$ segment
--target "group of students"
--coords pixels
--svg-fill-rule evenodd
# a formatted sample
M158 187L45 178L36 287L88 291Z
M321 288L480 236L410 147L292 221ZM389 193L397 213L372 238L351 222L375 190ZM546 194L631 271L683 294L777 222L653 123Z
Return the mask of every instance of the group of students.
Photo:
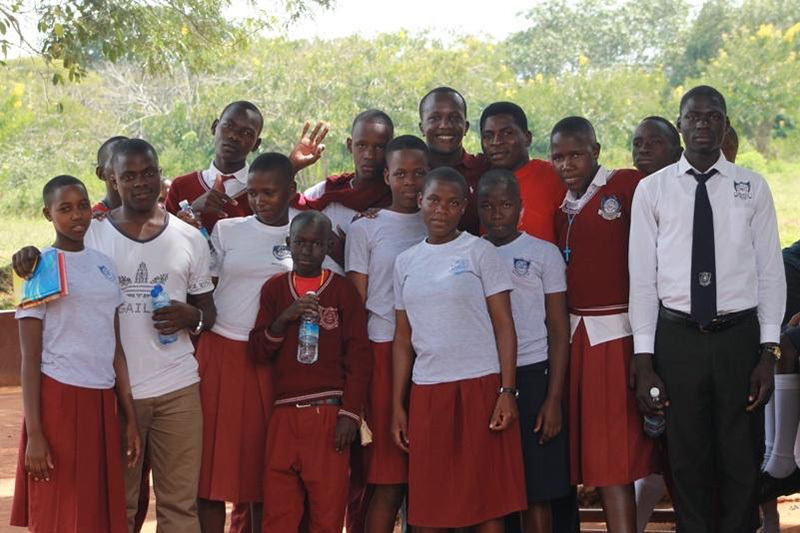
M157 151L144 140L114 137L100 147L97 170L109 193L93 214L85 186L72 176L57 176L43 188L44 214L57 230L54 247L65 251L70 295L18 313L25 415L11 522L34 531L137 531L146 513L152 470L159 532L222 532L226 521L225 501L235 503L231 531L341 532L346 517L349 531L392 532L404 499L414 531L565 531L577 528L570 500L578 483L597 487L610 532L637 531L634 482L662 472L667 475L681 531L752 531L756 525L757 482L764 441L764 404L769 399L785 291L775 212L764 178L734 165L720 150L732 136L724 99L714 88L699 85L683 95L676 127L661 117L646 117L633 133L633 170L601 167L599 142L588 119L565 117L551 129L549 161L530 159L531 135L523 109L510 102L494 102L480 114L481 155L469 155L461 145L469 126L466 99L451 87L437 87L419 101L421 137L395 134L390 116L379 110L367 110L355 117L347 143L355 169L298 193L294 174L322 157L327 128L306 125L290 156L269 152L245 161L259 147L263 116L251 102L231 102L213 124L215 157L209 168L175 178L162 205ZM666 416L666 449L643 433L642 414ZM310 358L297 341L308 320L319 324L318 355ZM18 274L29 275L40 251L28 246L13 256ZM152 311L149 298L153 284L163 285L172 305ZM177 334L177 341L162 345L158 334Z

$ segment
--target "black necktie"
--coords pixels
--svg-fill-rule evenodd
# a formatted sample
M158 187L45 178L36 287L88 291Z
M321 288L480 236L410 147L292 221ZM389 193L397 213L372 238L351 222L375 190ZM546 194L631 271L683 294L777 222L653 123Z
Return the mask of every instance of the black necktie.
M691 168L688 173L694 176L697 182L695 194L691 270L691 318L702 326L708 325L717 314L716 293L715 246L714 239L713 214L706 185L707 180L718 172L715 168L706 173L700 173Z

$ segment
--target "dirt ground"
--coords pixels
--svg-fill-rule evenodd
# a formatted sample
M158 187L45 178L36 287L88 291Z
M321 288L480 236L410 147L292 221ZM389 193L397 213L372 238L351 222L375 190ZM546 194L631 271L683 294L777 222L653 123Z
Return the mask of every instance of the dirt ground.
M21 388L17 387L0 387L0 533L11 533L24 531L20 528L15 528L8 526L9 517L14 488L14 483L22 416ZM800 533L800 493L790 497L779 499L779 510L781 517L781 531ZM142 533L155 533L156 529L154 507L154 500L151 500L150 512ZM647 530L668 531L674 531L674 526L666 525L660 525ZM601 531L600 524L586 524L585 531Z

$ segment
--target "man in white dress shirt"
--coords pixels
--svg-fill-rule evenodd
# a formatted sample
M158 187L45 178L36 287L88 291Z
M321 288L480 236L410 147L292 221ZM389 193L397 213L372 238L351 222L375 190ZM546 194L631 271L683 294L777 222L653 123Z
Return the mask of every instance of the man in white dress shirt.
M727 532L754 531L756 524L756 488L764 443L764 405L773 391L775 360L781 356L778 344L786 290L774 205L768 185L760 175L728 163L720 149L729 124L725 100L719 92L708 86L697 86L683 95L677 124L686 146L681 160L642 180L636 192L632 209L629 262L630 272L630 318L634 334L636 390L640 408L646 414L665 413L667 446L675 488L673 493L679 532L707 532L716 529ZM660 389L660 402L651 399L650 388Z

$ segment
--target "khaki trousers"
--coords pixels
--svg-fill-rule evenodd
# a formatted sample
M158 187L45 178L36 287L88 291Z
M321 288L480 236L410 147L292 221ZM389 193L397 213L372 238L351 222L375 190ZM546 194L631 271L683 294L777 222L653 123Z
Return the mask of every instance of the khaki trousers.
M200 533L196 504L200 466L202 454L202 416L198 383L157 397L133 400L143 446L152 469L154 490L156 497L157 531L161 533ZM133 469L126 469L125 478L126 503L129 531L133 533L135 516L137 512L142 471L142 460Z

